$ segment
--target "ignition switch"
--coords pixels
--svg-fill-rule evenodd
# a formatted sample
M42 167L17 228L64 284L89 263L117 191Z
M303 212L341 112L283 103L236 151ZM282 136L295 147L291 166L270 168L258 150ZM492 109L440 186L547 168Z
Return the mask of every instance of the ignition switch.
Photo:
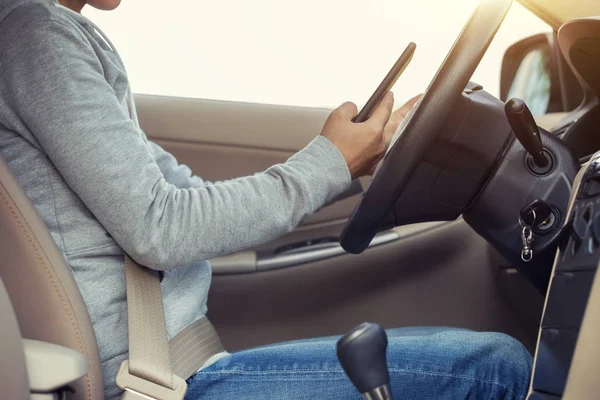
M531 227L536 234L545 234L553 230L557 224L559 219L557 210L543 200L536 200L522 209L520 215L522 222Z

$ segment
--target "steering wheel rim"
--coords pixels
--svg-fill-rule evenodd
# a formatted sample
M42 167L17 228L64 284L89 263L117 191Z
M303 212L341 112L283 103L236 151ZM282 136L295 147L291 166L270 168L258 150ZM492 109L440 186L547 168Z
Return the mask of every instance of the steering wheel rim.
M392 209L396 201L411 179L426 150L433 142L444 121L457 99L465 88L499 28L512 4L512 0L482 0L467 22L430 84L403 124L398 128L391 146L386 153L363 196L345 225L340 238L340 244L347 252L357 254L365 250Z

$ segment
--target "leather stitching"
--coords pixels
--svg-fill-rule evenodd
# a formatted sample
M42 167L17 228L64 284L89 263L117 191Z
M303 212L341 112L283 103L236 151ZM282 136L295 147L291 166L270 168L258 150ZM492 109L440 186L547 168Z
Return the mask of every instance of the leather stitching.
M25 235L37 258L45 270L49 280L52 285L63 308L70 320L76 336L79 345L79 349L84 355L88 363L88 367L90 366L88 354L83 342L82 336L79 330L77 318L71 312L59 290L56 282L52 275L48 266L37 247L27 229L12 206L4 193L0 190L0 196L6 205L21 229L21 230ZM85 377L87 392L87 399L91 400L91 396L92 392L90 374L92 373L90 367ZM2 184L1 186L6 190Z

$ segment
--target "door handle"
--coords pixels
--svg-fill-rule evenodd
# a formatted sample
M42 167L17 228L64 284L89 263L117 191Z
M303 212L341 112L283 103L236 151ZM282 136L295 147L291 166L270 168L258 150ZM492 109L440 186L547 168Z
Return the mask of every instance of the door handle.
M308 245L275 255L257 259L256 270L261 271L272 270L290 267L346 254L346 251L336 242L330 242L326 243L320 243ZM389 230L377 234L371 242L369 247L374 247L394 241L400 238L399 234L393 230Z
M220 275L235 274L256 272L257 268L257 256L255 251L243 251L231 255L219 257L210 260L212 271L214 275Z
M291 267L347 254L338 242L326 240L313 240L305 246L294 246L277 254L267 255L258 257L256 251L244 251L227 256L219 257L210 260L214 275L239 274L273 270ZM369 248L375 247L434 229L447 223L443 221L414 224L400 227L378 233L370 243Z

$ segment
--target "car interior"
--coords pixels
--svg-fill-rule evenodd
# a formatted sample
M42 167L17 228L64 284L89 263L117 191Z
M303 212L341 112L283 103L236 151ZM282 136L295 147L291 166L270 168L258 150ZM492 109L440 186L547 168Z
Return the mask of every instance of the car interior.
M501 68L500 99L493 96L470 78L511 6L511 0L483 0L470 18L420 101L402 124L374 176L354 181L350 190L301 223L294 231L267 244L211 260L213 273L208 316L228 352L289 340L342 334L363 321L372 321L386 328L409 326L446 326L507 333L522 342L535 358L528 399L600 399L600 384L596 372L600 366L600 281L595 281L600 252L600 97L600 2L588 0L519 0L522 4L552 26L554 32L526 38L506 49ZM91 322L70 270L32 204L4 162L0 159L0 333L0 397L10 399L78 399L99 400L104 398L98 350ZM147 135L208 181L219 181L253 174L285 160L312 141L331 110L327 109L144 95L135 95L140 122ZM130 391L127 398L177 398L153 393L137 396Z

